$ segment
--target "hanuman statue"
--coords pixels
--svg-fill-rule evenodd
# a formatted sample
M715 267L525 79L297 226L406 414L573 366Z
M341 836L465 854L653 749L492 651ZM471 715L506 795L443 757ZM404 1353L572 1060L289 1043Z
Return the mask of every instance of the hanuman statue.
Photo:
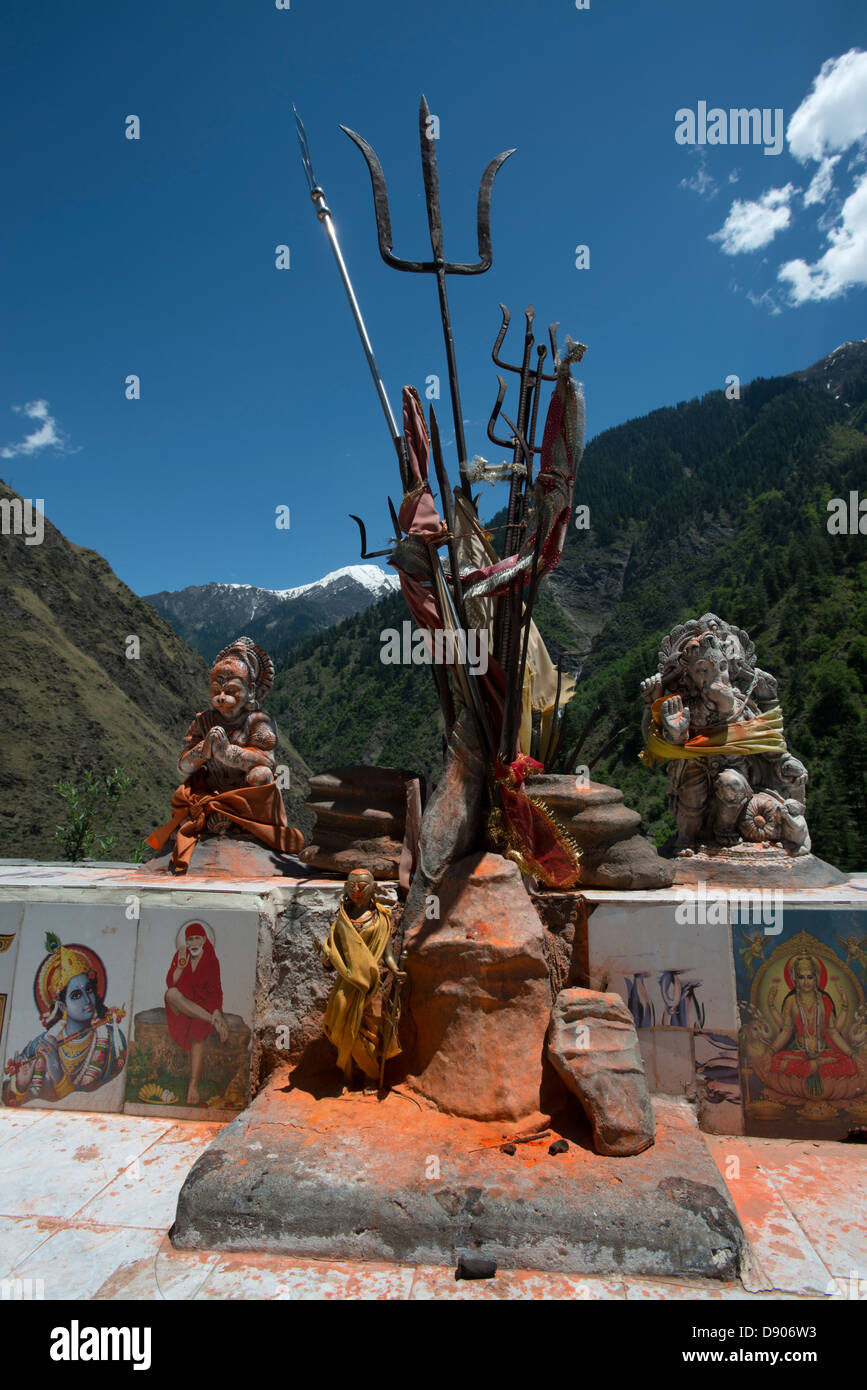
M204 833L257 839L283 853L298 853L305 845L300 831L288 826L280 789L275 779L277 734L275 722L259 705L274 681L274 666L267 654L248 637L240 637L223 649L216 658L210 674L209 709L196 714L186 736L177 766L185 778L172 797L172 819L153 833L146 842L158 851L175 835L172 865L176 873L186 872L197 838Z

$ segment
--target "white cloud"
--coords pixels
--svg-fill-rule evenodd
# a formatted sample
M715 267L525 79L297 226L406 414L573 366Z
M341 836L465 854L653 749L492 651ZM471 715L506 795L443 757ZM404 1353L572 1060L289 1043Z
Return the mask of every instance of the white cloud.
M782 313L782 309L771 290L765 290L761 295L757 295L749 289L746 293L748 299L754 306L767 308L772 316L776 316Z
M829 247L812 266L802 259L791 260L780 267L778 278L788 285L790 301L796 306L811 300L820 301L835 298L852 286L867 285L867 174L864 174L842 206L838 223L828 234Z
M712 199L718 191L717 183L708 172L706 156L704 150L699 151L699 164L695 174L680 181L680 187L693 191L703 198Z
M852 287L867 284L867 52L854 49L823 62L809 92L791 116L786 134L789 153L802 165L813 163L814 169L806 190L792 185L768 189L754 201L735 200L722 227L710 237L729 256L762 249L781 231L790 226L792 200L799 194L805 208L818 208L815 228L826 249L813 263L800 256L787 261L777 269L778 288L747 296L755 304L778 314L787 302L790 306L836 298ZM835 176L848 185L848 196L834 188Z
M30 418L40 420L47 420L49 417L49 406L47 401L43 400L37 400L22 406L12 406L13 412L26 415Z
M12 406L12 411L39 423L39 427L16 443L0 448L0 458L9 459L21 456L31 456L45 449L52 449L58 452L78 452L68 448L66 435L59 428L55 419L50 413L49 403L45 400L40 399L29 402L22 406Z
M735 200L721 229L711 235L709 239L720 243L722 251L729 256L760 249L770 243L778 232L786 228L790 221L790 202L792 195L797 191L791 183L781 188L771 188L756 201Z
M831 153L843 151L863 139L867 128L867 53L853 49L837 58L826 60L814 81L811 91L793 114L787 130L787 140L791 154L802 163L810 159L822 161Z
M819 167L813 177L809 186L804 195L803 202L806 207L824 201L831 189L833 181L833 169L842 156L838 155L829 156L821 160Z

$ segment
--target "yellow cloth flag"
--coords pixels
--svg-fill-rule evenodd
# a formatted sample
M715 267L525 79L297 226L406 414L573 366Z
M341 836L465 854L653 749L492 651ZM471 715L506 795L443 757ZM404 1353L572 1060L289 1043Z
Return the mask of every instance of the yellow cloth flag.
M743 756L760 755L776 755L788 752L783 733L783 716L780 707L776 706L750 720L737 721L719 728L708 734L697 735L680 746L662 738L659 733L658 708L663 700L657 700L653 707L654 721L649 732L644 750L638 757L648 768L659 761L725 755Z
M529 754L532 734L532 711L541 710L540 758L546 757L550 745L557 690L557 669L535 624L531 621L526 664L522 693L522 707L519 731L519 747L521 752ZM455 513L455 537L460 569L480 568L498 561L499 557L463 494L457 488L454 493ZM467 618L471 627L487 631L488 650L493 652L493 633L495 605L506 600L487 597L468 600L466 604ZM574 696L575 678L567 673L562 673L558 708L563 708Z
M338 977L329 996L323 1021L323 1032L337 1049L337 1063L345 1072L350 1056L368 1077L377 1080L379 1076L382 1021L379 1009L380 982L379 963L389 943L391 934L391 910L374 902L375 917L360 930L349 916L342 904L322 949L323 955L336 969ZM400 1052L395 1025L387 1056L392 1057Z

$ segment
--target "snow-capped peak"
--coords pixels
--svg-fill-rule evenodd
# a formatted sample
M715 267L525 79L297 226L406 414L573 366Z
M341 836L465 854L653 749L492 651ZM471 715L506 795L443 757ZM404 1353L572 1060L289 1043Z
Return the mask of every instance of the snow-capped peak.
M218 589L250 592L263 597L268 596L283 600L297 597L315 590L321 590L347 580L355 582L377 596L399 589L399 581L397 577L374 565L361 564L347 566L332 572L313 582L281 590L275 590L249 584L214 581L214 587Z
M338 584L342 581L353 581L377 595L389 592L399 587L397 576L388 573L377 566L365 564L347 566L327 574L318 580L311 583L280 591L272 591L277 598L285 599L297 597L306 593Z

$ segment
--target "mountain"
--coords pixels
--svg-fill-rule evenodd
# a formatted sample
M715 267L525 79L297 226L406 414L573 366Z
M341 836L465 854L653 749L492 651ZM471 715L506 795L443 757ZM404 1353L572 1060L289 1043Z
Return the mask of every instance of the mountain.
M599 708L580 757L597 779L621 787L659 845L672 833L663 770L640 766L640 680L655 670L660 641L675 624L710 609L751 632L761 665L778 676L789 746L809 767L808 816L816 853L847 870L867 867L867 552L863 534L829 534L829 501L867 490L867 341L844 344L811 367L784 377L754 380L732 401L718 390L627 422L592 439L582 462L574 501L590 508L590 530L570 529L560 565L545 582L534 614L551 650L580 676L564 731L563 750L570 750L592 712ZM62 811L51 784L79 768L123 768L135 775L135 793L119 817L124 853L167 812L180 740L205 698L206 665L150 606L125 588L100 556L72 545L46 522L44 544L26 547L23 536L0 536L0 632L12 657L0 674L4 715L0 744L5 780L0 806L0 853L54 854L52 831ZM409 617L399 592L377 599L360 573L373 567L354 566L314 585L277 594L244 586L205 585L193 590L189 619L209 656L243 630L277 656L277 674L268 705L287 741L280 758L291 766L290 820L308 830L305 774L352 762L419 768L435 783L441 768L441 724L430 670L382 663L383 634ZM351 615L335 619L341 591L327 591L345 575ZM126 660L126 640L132 633L142 640L139 660ZM320 604L305 632L296 604ZM16 496L0 485L0 503ZM331 626L316 630L325 609Z
M348 764L416 768L435 784L442 768L442 725L432 676L428 667L385 664L381 661L384 631L397 628L410 616L401 593L396 593L331 628L325 636L316 633L300 643L277 671L270 707L304 757L318 772Z
M86 768L103 775L118 767L134 779L129 794L119 803L112 829L119 835L113 856L130 858L141 839L168 817L171 794L180 779L176 766L182 740L195 713L207 705L208 666L148 604L126 588L100 554L71 544L46 518L42 543L28 545L23 534L0 534L0 643L7 656L0 669L2 793L0 797L0 856L59 858L53 830L64 817L64 805L53 787L60 778L79 782ZM280 760L290 768L290 787L286 796L291 821L299 825L308 818L301 810L310 771L290 743L281 741ZM17 495L0 481L0 508L15 506ZM138 638L138 656L130 638Z
M791 374L796 378L817 389L829 392L846 406L859 408L867 398L867 340L858 340L844 343L811 367L803 371Z
M585 763L623 726L628 731L593 771L595 776L620 786L659 844L674 829L665 800L665 771L640 766L638 682L655 670L659 641L675 623L710 610L750 631L761 665L778 676L788 745L809 769L808 817L816 853L845 869L862 869L867 861L867 559L863 536L829 534L829 502L864 488L867 477L867 343L850 343L793 377L753 381L730 403L718 392L611 431L590 446L580 492L600 495L601 522L610 527L610 499L605 496L605 471L620 462L632 485L623 487L617 535L629 550L616 603L602 595L596 612L597 630L581 665L581 680L567 720L566 747L598 703L601 712L580 758ZM556 596L580 568L593 570L597 544L595 529L564 555L563 574L548 592ZM655 470L641 443L654 439ZM644 493L653 481L655 497Z
M545 580L535 615L549 646L580 679L566 722L562 747L570 750L595 707L599 709L579 761L589 764L621 728L627 730L592 770L596 778L621 787L656 842L662 844L674 828L666 805L664 771L641 766L639 680L655 671L660 641L675 624L710 609L751 632L761 665L778 677L789 745L810 770L808 815L816 853L846 869L867 866L867 550L863 535L830 535L828 501L867 491L867 341L848 343L805 370L782 378L758 379L742 387L738 401L718 390L610 428L589 443L582 463L574 500L590 507L590 530L570 529L560 566ZM274 704L307 761L318 770L350 760L418 767L435 779L439 768L440 727L431 674L423 667L384 666L378 661L382 630L407 617L400 598L392 598L330 630L327 640L312 635L291 654L275 683Z
M244 633L260 643L275 660L286 654L300 637L325 630L345 618L361 612L399 587L397 576L370 564L357 564L337 570L312 583L284 590L269 590L243 584L212 583L148 595L144 600L159 612L188 644L208 659L234 638Z

